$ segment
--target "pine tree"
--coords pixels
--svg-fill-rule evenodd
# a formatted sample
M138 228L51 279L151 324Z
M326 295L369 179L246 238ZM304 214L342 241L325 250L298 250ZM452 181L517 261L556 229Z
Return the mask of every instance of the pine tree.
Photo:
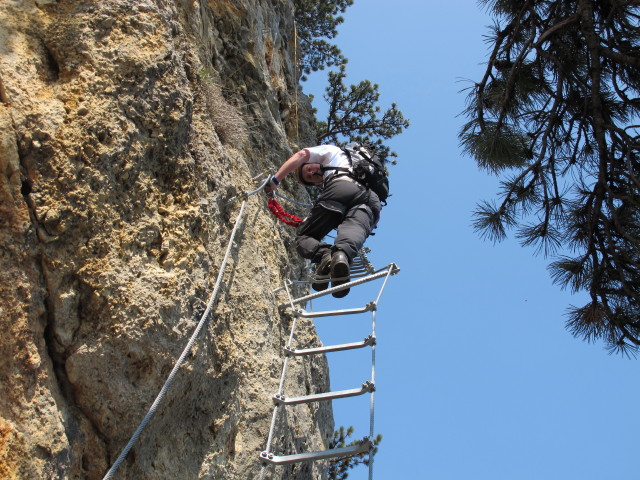
M378 435L372 440L373 446L372 451L353 456L336 459L329 461L329 465L327 473L328 480L344 480L348 478L348 472L359 465L369 466L370 460L377 453L379 445L382 439L382 435ZM355 428L341 426L338 430L334 431L334 435L329 445L329 449L348 447L361 444L363 440L356 440L347 444L348 438L352 436Z
M469 121L460 132L461 145L477 162L480 167L502 178L497 201L481 203L475 212L475 228L486 238L496 241L504 239L509 229L515 229L517 238L553 259L549 267L554 282L575 291L585 291L590 297L587 305L569 308L567 326L574 335L589 341L603 339L610 351L635 355L640 347L640 165L638 159L640 144L640 54L639 1L617 0L482 0L497 18L488 38L491 50L483 78L470 88L466 115Z
M301 53L300 67L304 76L311 73L331 66L345 64L346 60L337 46L330 43L325 39L333 39L337 34L337 28L344 20L340 13L344 13L347 8L352 5L354 0L295 0L295 18ZM303 76L303 80L307 78Z
M343 64L338 71L329 71L328 76L328 84L323 97L329 106L326 121L320 121L316 124L319 142L325 143L342 144L350 142L357 142L371 146L379 157L385 161L396 155L382 142L399 134L409 126L409 122L394 103L380 115L381 108L378 104L380 95L378 85L367 80L345 87L346 69Z
M378 105L379 98L378 85L366 80L347 88L344 84L347 60L336 45L330 43L325 39L333 39L337 34L337 27L345 20L339 14L344 13L355 0L294 0L296 24L300 44L301 54L300 66L304 81L309 73L333 66L337 66L339 71L330 71L328 75L328 84L324 98L328 102L329 110L326 121L321 121L316 124L319 142L343 145L349 142L358 142L364 144L375 150L378 157L385 161L397 155L382 143L383 141L401 133L409 124L395 103L379 117L381 109Z

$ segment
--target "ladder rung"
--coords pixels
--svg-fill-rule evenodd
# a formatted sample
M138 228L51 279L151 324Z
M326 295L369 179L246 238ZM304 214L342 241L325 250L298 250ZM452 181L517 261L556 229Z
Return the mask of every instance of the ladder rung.
M344 447L327 450L282 456L277 456L267 452L262 452L260 456L262 460L274 464L283 465L334 458L353 456L368 452L372 445L371 441L365 437L360 445L356 445L348 447Z
M364 313L368 311L374 311L376 308L375 302L371 302L364 307L350 309L336 310L330 311L308 312L301 308L294 309L294 313L301 317L306 318L313 318L331 316L346 315Z
M319 277L315 275L311 275L309 281L300 283L310 283L327 284L334 280L344 280L349 279L351 280L365 277L370 274L367 270L363 269L351 269L350 272L349 277L338 277L334 278L323 276L324 277Z
M362 384L361 388L352 389L333 392L327 392L318 394L288 398L283 395L276 394L273 398L274 403L278 404L291 405L321 401L358 396L368 392L372 392L375 388L373 383L369 381Z
M363 340L364 341L345 344L312 348L304 349L295 349L288 346L284 346L285 353L290 355L297 356L313 355L318 354L348 350L361 348L375 344L375 336L370 335Z
M293 300L289 303L285 303L278 306L284 308L290 305L290 303L296 304L303 303L307 301L350 288L371 281L384 277L390 274L392 275L396 274L400 271L396 264L391 263L384 269L378 272L338 286L329 288L323 291L301 297Z
M371 273L364 267L361 267L355 266L357 267L352 267L350 270L350 274L359 273L357 274L363 273L367 274Z

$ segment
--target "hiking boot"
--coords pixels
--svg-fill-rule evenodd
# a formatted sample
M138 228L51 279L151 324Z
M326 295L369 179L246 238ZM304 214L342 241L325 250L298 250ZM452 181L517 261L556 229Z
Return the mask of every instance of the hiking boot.
M349 278L350 270L349 261L347 255L342 251L335 251L331 258L331 268L332 288L341 285L350 281L350 276ZM341 298L345 296L349 293L350 289L346 289L332 293L333 296L337 298Z
M331 260L332 258L330 252L326 252L322 257L320 261L316 266L313 276L314 282L310 285L314 291L322 291L328 288L329 276L331 272Z

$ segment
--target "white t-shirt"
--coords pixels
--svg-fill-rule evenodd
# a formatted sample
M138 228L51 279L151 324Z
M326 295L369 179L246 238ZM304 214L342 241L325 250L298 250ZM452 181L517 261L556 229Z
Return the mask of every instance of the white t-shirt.
M349 160L346 154L339 147L332 145L321 145L319 146L304 148L311 154L308 163L318 163L324 166L346 168L350 168ZM329 176L334 174L335 170L328 170L323 173L325 179Z

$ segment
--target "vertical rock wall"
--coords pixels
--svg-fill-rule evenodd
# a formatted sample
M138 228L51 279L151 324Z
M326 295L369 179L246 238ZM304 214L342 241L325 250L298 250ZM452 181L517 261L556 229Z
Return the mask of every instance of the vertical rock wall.
M314 143L309 103L297 92L292 1L288 0L116 0L86 1L7 0L0 2L0 335L0 478L102 478L154 400L206 307L239 205L226 205L229 197L256 187L251 177L273 169L301 145ZM292 232L268 214L260 197L250 198L239 244L233 250L218 307L160 407L119 470L117 479L181 478L254 479L259 471L258 454L264 447L281 366L281 351L289 324L277 313L275 288L286 278L300 275L302 267L292 248ZM322 449L334 426L328 405L289 408L275 437L279 449ZM291 394L315 393L329 388L325 360L291 362ZM306 479L322 477L320 465L272 469L268 478ZM312 325L301 325L300 342L317 342ZM291 197L303 192L289 184Z

